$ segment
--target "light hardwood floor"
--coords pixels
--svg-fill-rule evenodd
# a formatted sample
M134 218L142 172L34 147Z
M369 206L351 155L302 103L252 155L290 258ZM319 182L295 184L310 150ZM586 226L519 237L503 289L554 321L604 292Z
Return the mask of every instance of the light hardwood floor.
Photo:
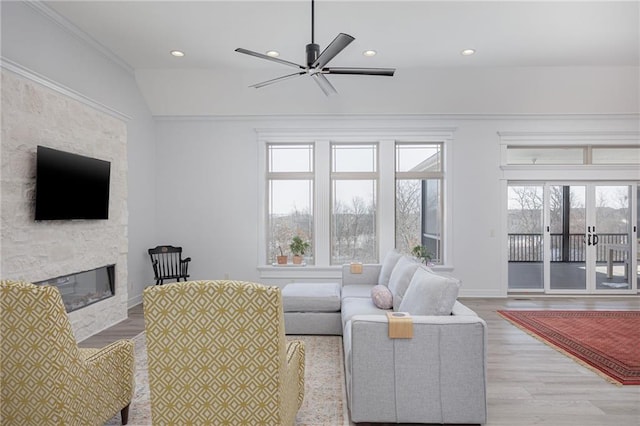
M463 303L478 313L488 324L488 425L507 425L511 426L538 425L559 426L563 425L640 426L640 386L617 386L608 382L595 373L525 333L497 315L495 310L506 309L568 309L591 310L640 310L640 297L514 297L506 299L476 298L460 299ZM84 341L80 345L84 347L99 347L121 338L130 338L143 331L144 325L141 304L129 310L129 319Z

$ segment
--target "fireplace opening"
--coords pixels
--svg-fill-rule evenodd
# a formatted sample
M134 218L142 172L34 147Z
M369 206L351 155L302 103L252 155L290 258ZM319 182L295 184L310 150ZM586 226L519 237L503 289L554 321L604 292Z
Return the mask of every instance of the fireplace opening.
M49 285L57 287L61 294L67 312L71 312L105 299L115 295L115 265L108 265L96 269L67 275L38 282L35 284L42 285Z

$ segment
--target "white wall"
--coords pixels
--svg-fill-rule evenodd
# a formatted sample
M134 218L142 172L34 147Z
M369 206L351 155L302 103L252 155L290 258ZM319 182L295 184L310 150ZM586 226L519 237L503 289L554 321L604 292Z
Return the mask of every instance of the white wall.
M119 64L88 41L73 33L60 21L47 16L38 6L20 2L1 2L1 56L42 76L130 117L126 124L127 135L128 177L128 235L129 241L128 270L130 305L140 301L143 287L154 280L146 249L156 245L155 234L155 128L150 112L138 89L132 70Z
M284 128L319 129L351 128L362 129L404 127L457 127L452 144L453 168L447 176L453 183L450 204L452 209L451 238L453 253L450 273L463 281L462 296L505 296L501 288L500 225L501 210L500 197L501 183L499 131L576 132L638 130L637 117L597 116L452 116L372 117L340 115L323 117L277 116L261 118L239 117L200 119L168 118L158 119L158 168L167 172L158 174L158 238L182 244L187 255L192 257L191 274L193 279L221 279L227 274L234 279L282 284L289 279L261 279L257 268L258 218L263 210L258 204L257 139L255 129Z
M393 78L360 76L329 76L340 95L327 98L310 78L303 77L258 89L247 87L251 84L278 76L277 72L248 70L241 72L218 69L156 70L136 70L141 90L155 115L261 115L284 114L536 114L575 114L630 113L639 111L640 68L636 67L541 67L537 68L517 68L399 69Z

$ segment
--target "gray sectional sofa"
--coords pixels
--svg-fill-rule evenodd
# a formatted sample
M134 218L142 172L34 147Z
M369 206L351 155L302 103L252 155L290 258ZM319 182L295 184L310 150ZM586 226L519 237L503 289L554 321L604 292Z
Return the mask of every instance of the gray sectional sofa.
M482 424L487 420L486 378L487 332L486 323L471 310L456 300L460 281L437 274L414 259L394 251L389 253L381 264L364 264L361 271L353 272L350 265L343 265L341 285L327 283L313 286L313 291L305 293L305 284L294 285L294 296L284 287L283 294L285 309L285 326L288 334L343 334L343 340L347 398L351 420L356 423L362 422ZM413 338L389 338L389 325L386 313L393 311L410 312L413 324ZM331 309L323 312L313 297L305 297L312 294L323 299L322 304ZM299 308L311 309L308 322L300 321L306 315ZM336 298L339 292L339 312L336 304L327 299Z

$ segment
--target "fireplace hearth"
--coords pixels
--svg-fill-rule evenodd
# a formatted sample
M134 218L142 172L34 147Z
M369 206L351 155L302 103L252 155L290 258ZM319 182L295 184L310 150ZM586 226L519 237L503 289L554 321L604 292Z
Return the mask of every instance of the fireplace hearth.
M87 271L67 275L38 282L35 284L42 285L50 285L58 288L61 294L67 312L71 312L108 298L115 296L115 265L109 265Z

